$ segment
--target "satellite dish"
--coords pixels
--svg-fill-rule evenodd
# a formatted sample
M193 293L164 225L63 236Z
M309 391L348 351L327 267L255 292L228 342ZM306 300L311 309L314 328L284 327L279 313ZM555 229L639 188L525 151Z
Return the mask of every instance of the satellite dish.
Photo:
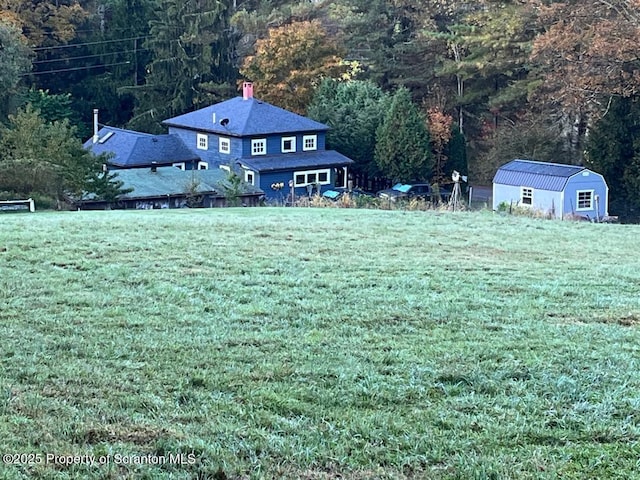
M221 119L220 123L221 125L226 127L229 123L229 119L228 118L225 118Z

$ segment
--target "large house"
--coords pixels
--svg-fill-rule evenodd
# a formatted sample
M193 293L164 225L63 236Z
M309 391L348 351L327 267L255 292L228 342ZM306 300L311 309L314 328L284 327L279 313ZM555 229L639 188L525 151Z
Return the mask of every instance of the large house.
M293 194L297 197L327 190L336 186L346 186L349 165L354 162L340 153L324 148L328 126L254 98L252 83L244 82L243 95L202 109L165 120L162 124L168 127L168 135L150 135L107 127L98 130L94 126L94 136L84 144L96 153L111 152L110 168L135 168L165 165L170 165L183 169L233 169L239 171L246 182L262 190L268 199L283 200Z

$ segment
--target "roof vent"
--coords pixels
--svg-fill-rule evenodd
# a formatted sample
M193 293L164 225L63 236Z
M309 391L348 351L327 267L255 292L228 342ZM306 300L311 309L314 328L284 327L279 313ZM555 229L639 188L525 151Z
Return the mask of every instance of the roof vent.
M243 85L243 100L253 99L253 83L249 82L244 82Z

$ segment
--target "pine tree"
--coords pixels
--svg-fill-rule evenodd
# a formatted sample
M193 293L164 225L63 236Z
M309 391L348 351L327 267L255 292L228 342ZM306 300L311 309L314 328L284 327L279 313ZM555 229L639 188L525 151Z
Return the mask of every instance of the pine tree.
M327 147L337 150L355 161L354 172L374 177L379 174L377 165L374 160L376 140L376 130L381 124L390 103L390 97L377 86L370 82L364 81L355 81L343 82L327 78L319 87L309 108L309 116L330 126L331 130L327 132Z
M410 92L405 88L400 88L394 95L390 108L376 134L375 160L383 174L395 181L405 182L430 179L433 167L429 135L426 125L417 108L412 102Z
M640 124L638 120L640 112L640 106L637 101L630 98L613 97L607 113L591 128L587 144L587 164L596 172L602 174L607 182L610 193L610 209L615 212L627 212L629 196L639 203L635 206L640 208L640 203L634 185L638 183L637 172L637 160L640 156Z
M233 46L229 24L231 10L229 1L203 0L160 0L155 19L151 20L150 38L145 44L145 48L151 49L153 57L147 68L146 85L127 89L135 94L137 102L134 117L130 123L130 127L152 131L160 131L159 123L166 118L212 103L216 100L227 97L235 91L236 71L232 64Z

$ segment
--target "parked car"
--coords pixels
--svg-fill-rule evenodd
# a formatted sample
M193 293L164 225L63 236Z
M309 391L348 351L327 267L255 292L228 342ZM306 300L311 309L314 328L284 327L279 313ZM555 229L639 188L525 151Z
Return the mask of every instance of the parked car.
M409 184L397 183L392 188L383 190L378 192L377 195L380 198L391 201L396 201L402 199L420 198L428 201L432 201L435 195L430 184L426 183L415 183ZM452 193L447 188L439 186L439 194L442 201L448 201Z
M322 196L328 199L333 201L337 201L341 198L346 194L350 195L352 198L367 197L371 197L375 196L371 193L358 188L353 188L350 190L346 188L341 187L337 187L330 190L325 191Z

